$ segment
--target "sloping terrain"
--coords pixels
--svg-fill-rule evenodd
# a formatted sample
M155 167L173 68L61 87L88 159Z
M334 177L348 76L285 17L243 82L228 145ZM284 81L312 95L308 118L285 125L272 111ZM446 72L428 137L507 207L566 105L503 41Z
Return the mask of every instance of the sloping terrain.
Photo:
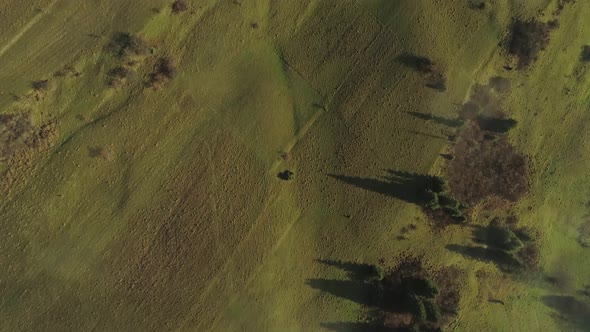
M515 62L504 51L513 18L551 18L558 1L490 1L480 10L467 1L311 0L187 0L188 10L172 13L171 1L5 1L0 16L0 115L11 115L0 160L0 224L3 230L0 241L0 330L275 331L363 330L363 303L345 287L346 273L320 260L393 265L404 255L420 256L428 270L457 265L468 275L462 283L461 310L447 328L458 330L556 330L587 326L588 306L578 292L590 283L589 251L578 243L588 212L588 141L589 65L579 61L581 46L590 43L590 3L568 4L559 17L560 27L551 33L551 43L528 70L507 70ZM513 205L521 224L538 232L541 257L539 269L524 276L511 276L489 261L476 260L449 249L449 245L470 245L473 231L469 226L434 227L423 211L403 190L384 192L379 182L393 174L442 174L455 130L448 122L431 119L455 119L475 86L499 75L510 79L512 88L503 101L505 112L519 123L507 137L530 162L530 193ZM122 32L142 39L150 50L127 59L112 51L113 37ZM426 55L444 75L444 89L430 88L426 78L404 59ZM162 59L171 59L176 74L154 86ZM111 83L114 68L130 68L117 87ZM290 182L276 176L285 169L295 173ZM474 224L482 223L484 212L476 208L473 213ZM412 223L416 229L406 237L399 236Z

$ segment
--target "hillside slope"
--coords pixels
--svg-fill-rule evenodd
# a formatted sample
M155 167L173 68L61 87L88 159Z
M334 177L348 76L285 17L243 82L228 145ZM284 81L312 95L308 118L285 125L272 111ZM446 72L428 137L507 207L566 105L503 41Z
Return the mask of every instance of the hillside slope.
M588 74L578 58L581 45L588 43L590 4L579 2L565 8L549 47L528 71L506 71L507 59L504 48L513 17L551 16L556 1L490 1L484 10L472 9L466 1L365 0L237 1L214 0L188 1L188 11L172 13L169 1L55 1L7 1L0 37L0 114L30 114L39 144L23 146L3 161L0 212L2 258L0 262L1 330L84 330L305 331L354 329L363 307L336 289L314 287L310 280L342 280L346 274L317 260L394 264L403 253L421 256L430 269L457 264L467 271L460 313L451 328L470 331L496 326L498 330L559 330L561 322L554 319L546 297L571 294L588 284L590 269L585 263L588 252L576 242L577 230L587 212L588 152L587 146ZM509 77L513 87L504 107L519 124L509 137L518 150L530 157L533 182L530 194L516 205L522 223L540 230L543 273L521 280L508 277L491 264L469 259L445 249L449 244L469 243L471 230L466 227L433 228L419 207L398 196L382 194L370 184L394 171L428 174L441 174L453 127L427 120L421 114L453 119L473 86L497 75ZM108 86L113 72L124 61L110 50L114 35L123 31L139 37L151 46L119 87ZM424 78L402 59L409 55L429 57L446 76L445 92L425 86ZM160 58L172 59L177 75L157 89L148 86ZM543 282L544 275L566 275L567 285L558 287ZM418 224L408 241L398 239L401 229L411 223ZM293 181L283 181L276 176L285 169L295 172ZM30 84L44 79L49 81L47 88L37 92ZM506 299L504 307L487 301L492 296Z

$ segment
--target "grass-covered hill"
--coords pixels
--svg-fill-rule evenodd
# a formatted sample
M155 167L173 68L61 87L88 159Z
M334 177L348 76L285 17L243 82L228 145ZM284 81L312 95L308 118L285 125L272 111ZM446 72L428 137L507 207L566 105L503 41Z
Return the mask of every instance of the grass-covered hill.
M590 313L589 217L590 141L590 2L563 0L185 0L84 0L1 0L0 13L0 330L13 331L354 331L394 330L525 331L588 330Z

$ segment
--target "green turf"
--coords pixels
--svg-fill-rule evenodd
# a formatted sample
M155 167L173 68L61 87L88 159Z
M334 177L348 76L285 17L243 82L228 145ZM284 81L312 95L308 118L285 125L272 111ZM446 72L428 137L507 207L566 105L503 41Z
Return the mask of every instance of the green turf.
M361 308L357 303L308 286L307 279L345 279L344 273L315 261L321 259L393 264L402 253L420 254L431 269L456 264L468 271L460 313L450 330L558 330L566 328L540 299L545 295L574 294L590 281L587 250L576 244L577 229L587 211L588 191L588 67L578 63L580 46L588 43L590 6L582 2L566 7L548 48L527 72L502 70L508 62L502 47L512 16L531 17L539 11L549 18L556 1L496 1L485 11L472 10L462 1L314 1L189 1L191 9L178 15L171 14L170 1L32 1L6 1L0 22L0 113L30 110L36 124L54 120L58 136L46 151L37 151L11 173L13 180L2 179L0 265L0 330L69 330L320 331L330 323L358 321ZM447 147L450 128L411 116L408 112L430 113L451 118L468 95L471 86L498 74L510 78L513 88L504 108L519 124L509 138L531 161L532 191L516 207L522 223L540 230L543 272L569 281L562 287L547 285L542 274L522 280L505 277L494 265L469 260L444 248L447 244L471 244L470 228L452 227L439 234L432 229L417 206L339 181L328 174L378 178L393 170L438 174L445 166L438 154ZM105 48L114 32L131 32L149 41L154 50L120 89L109 88L107 73L122 62ZM431 57L446 75L448 92L440 93L424 87L423 78L396 59L405 52ZM179 73L158 91L144 86L161 55L174 58ZM31 82L49 78L53 86L42 100L31 97ZM406 241L396 240L401 228L413 222L419 227ZM91 148L106 147L113 158L91 157ZM279 181L276 173L287 169L295 172L295 181ZM80 75L53 76L70 64ZM490 297L503 298L505 306L487 302ZM289 160L280 159L280 152L289 152Z

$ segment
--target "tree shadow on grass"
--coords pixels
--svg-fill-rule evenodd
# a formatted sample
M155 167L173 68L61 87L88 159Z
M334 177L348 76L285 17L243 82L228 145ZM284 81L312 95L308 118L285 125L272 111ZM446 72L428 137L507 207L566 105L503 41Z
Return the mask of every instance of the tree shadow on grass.
M389 175L378 179L355 177L342 175L328 174L331 177L359 188L375 192L392 197L400 199L404 201L422 206L429 202L429 197L426 192L441 185L440 179L435 176L388 170ZM436 189L432 191L438 192Z
M439 116L436 116L431 114L427 114L416 112L404 112L414 117L427 121L431 121L437 124L439 124L447 126L453 128L457 128L463 125L463 120L459 119L451 119Z
M391 328L380 325L367 322L335 322L333 323L322 323L321 326L328 330L338 332L398 332L403 330Z
M412 54L408 53L404 53L397 57L396 60L403 65L415 71L425 74L430 73L434 64L431 60L425 57Z
M361 263L350 262L331 260L324 260L318 259L316 261L322 264L338 268L347 272L347 277L351 280L355 281L359 281L368 280L377 276L378 272L374 265Z
M506 273L512 273L519 272L523 267L521 262L508 253L501 250L490 249L485 247L465 246L451 244L446 246L446 249L460 254L468 258L495 264L500 270Z
M378 290L373 284L349 280L321 279L309 279L306 283L311 287L338 297L352 301L365 306L371 306L375 305L375 300Z
M590 331L590 304L581 301L572 296L564 296L552 295L542 297L542 302L547 306L559 312L560 315L566 324L571 324L581 331Z

